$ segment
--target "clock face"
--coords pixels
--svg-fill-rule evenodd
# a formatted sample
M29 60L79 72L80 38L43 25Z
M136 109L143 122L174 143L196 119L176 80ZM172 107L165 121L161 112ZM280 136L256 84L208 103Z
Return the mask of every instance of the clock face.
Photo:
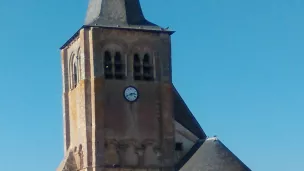
M139 96L137 89L134 87L131 86L127 87L124 91L124 95L125 99L129 101L129 102L133 102L137 100L138 98L138 94Z

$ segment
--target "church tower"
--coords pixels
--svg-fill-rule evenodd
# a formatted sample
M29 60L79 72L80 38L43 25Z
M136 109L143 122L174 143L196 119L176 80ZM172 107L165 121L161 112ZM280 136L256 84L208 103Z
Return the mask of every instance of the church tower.
M216 137L208 138L203 130L172 83L171 50L171 36L174 32L163 28L146 20L141 9L139 0L90 0L84 25L61 47L61 56L63 83L63 110L64 132L64 158L56 171L197 171L201 170L220 171L251 171L248 167L240 160Z
M160 170L173 171L174 165L174 126L171 63L171 53L170 36L173 32L162 28L146 20L143 14L138 0L90 0L84 25L61 47L63 82L64 130L64 144L65 158L57 170L97 171L122 169L128 171Z

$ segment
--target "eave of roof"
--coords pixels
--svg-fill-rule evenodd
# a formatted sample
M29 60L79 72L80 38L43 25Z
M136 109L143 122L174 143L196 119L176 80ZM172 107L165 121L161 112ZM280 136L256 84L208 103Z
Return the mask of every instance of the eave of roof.
M173 84L174 105L174 114L175 120L191 132L195 135L200 139L204 139L207 137L205 133L196 119L191 112L182 98L174 86Z
M136 26L126 26L122 27L118 26L108 26L96 25L98 26L83 25L82 27L78 29L76 33L63 44L60 48L60 50L64 49L67 46L74 40L74 38L78 36L81 29L86 28L100 28L111 29L128 30L136 31L147 32L164 33L171 35L176 32L166 29L156 29L144 27Z

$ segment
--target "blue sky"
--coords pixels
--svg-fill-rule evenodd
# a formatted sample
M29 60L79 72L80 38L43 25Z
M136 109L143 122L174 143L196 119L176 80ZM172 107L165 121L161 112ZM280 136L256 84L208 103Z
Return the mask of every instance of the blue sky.
M300 0L193 0L189 1L163 0L141 1L146 18L164 27L168 26L177 31L172 38L174 84L208 135L216 135L242 160L254 171L280 171L299 170L303 169L304 153L304 126L303 122L304 118L304 21L304 1ZM54 171L63 157L62 113L61 96L62 92L60 54L59 48L83 23L88 0L54 0L50 1L32 0L20 0L8 1L0 0L0 46L1 52L0 73L2 80L0 87L0 121L1 149L0 162L1 170L10 171Z

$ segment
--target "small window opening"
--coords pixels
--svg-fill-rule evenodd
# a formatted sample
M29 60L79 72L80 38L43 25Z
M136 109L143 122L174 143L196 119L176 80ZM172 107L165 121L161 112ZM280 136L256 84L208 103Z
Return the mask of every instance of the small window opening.
M183 151L183 143L179 142L175 144L175 150L178 151Z
M143 65L149 67L150 65L150 59L148 54L145 54L143 61Z
M153 80L153 74L151 62L150 58L148 54L147 53L144 57L143 62L143 68L144 76L144 80L151 81L149 80Z
M73 88L75 88L77 84L77 67L75 62L73 65L73 81L72 85L73 83Z
M114 58L115 70L115 78L118 79L123 79L123 74L124 76L123 69L123 64L121 58L121 54L118 52L117 51Z
M141 80L141 68L140 59L138 54L135 54L134 56L133 67L134 79L137 80Z
M110 79L113 78L112 63L111 55L110 54L107 50L104 55L104 69L105 77L106 79Z

